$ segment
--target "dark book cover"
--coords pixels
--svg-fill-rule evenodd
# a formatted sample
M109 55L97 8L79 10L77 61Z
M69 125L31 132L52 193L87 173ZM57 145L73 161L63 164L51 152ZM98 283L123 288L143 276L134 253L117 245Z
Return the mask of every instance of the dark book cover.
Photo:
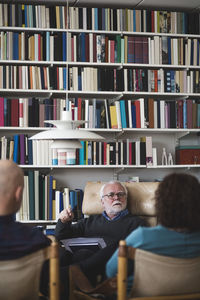
M33 153L32 140L28 139L28 163L29 165L33 165Z
M45 191L44 188L44 175L40 174L39 175L39 218L40 220L44 220L45 219L44 216L45 212L44 207L44 201L45 203L43 195Z
M79 23L79 29L83 29L83 8L79 7L78 11L79 17L78 15Z
M116 163L116 143L114 142L110 142L110 165L115 165Z
M92 29L92 8L91 7L87 7L87 29L90 30Z
M62 33L60 32L56 32L58 33L54 34L54 60L57 61L62 61L62 57L63 41Z
M21 165L25 165L25 136L24 134L20 134L20 163Z
M140 165L146 165L146 142L144 142L140 141Z
M170 113L170 128L175 128L177 127L176 116L176 105L175 101L169 101Z
M29 216L30 220L34 220L35 218L35 200L34 183L34 171L30 170L28 170L28 183L29 187L28 185L29 191L28 189L29 199Z
M102 8L98 8L98 30L102 30Z
M123 165L127 165L127 145L126 141L123 141Z
M56 7L54 6L50 6L49 9L49 13L50 17L49 15L50 23L50 28L56 28Z

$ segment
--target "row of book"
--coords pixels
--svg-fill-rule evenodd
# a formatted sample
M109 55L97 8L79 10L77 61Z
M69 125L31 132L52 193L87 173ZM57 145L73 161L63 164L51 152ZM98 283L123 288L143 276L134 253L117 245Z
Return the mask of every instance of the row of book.
M44 122L46 120L60 120L61 113L64 109L66 102L64 99L55 99L47 98L49 99L25 98L21 98L17 99L0 97L0 126L23 127L50 127L51 125ZM72 104L70 101L70 105Z
M135 149L140 140L124 140L117 142L111 142L107 141L103 142L96 142L82 141L82 148L75 151L73 160L68 159L68 150L65 151L65 156L64 160L61 153L59 156L59 149L50 149L52 140L30 140L27 134L17 134L12 137L6 137L4 136L0 138L0 149L1 159L11 159L18 164L23 165L36 165L41 166L74 164L81 165L123 165L121 164L130 165L145 165L144 156L142 161L139 160L140 155L137 153L140 148ZM152 152L152 138L150 138L151 142L148 143L151 145L149 151ZM71 159L71 153L69 153L70 157Z
M54 6L18 4L2 4L0 6L0 26L32 27L37 28L79 29L90 30L112 30L116 31L151 32L178 33L199 33L199 13L175 12L153 10L155 11L146 10L130 9L123 8L119 9L113 8L69 7L69 11L67 11L67 6Z
M71 91L127 91L136 92L141 91L148 92L199 93L200 87L199 70L177 70L149 69L151 70L137 68L137 69L130 68L120 69L84 67L72 67L66 68L53 66L51 67L29 66L15 66L6 65L0 66L0 89L28 89L39 90L43 89L50 90L67 90L67 85ZM68 85L67 82L67 71L69 72L68 77Z
M155 69L129 68L119 69L103 68L81 67L69 67L69 90L76 91L76 90L89 91L114 91L147 92L188 93L199 93L200 84L199 75L200 70L187 70Z
M48 31L43 33L13 32L4 32L2 31L0 35L0 59L15 60L50 61L95 62L99 63L103 62L110 63L128 63L161 64L184 65L199 65L200 57L199 45L200 41L196 38L195 39L187 38L175 38L163 36L162 37L156 36L152 37L138 36L117 35L113 36L109 35L83 32L75 34L62 32L62 33L57 32L52 34Z
M116 142L90 142L88 141L82 142L82 148L76 151L76 164L83 165L138 165L136 166L144 165L151 166L153 165L152 138L151 136L138 138L134 140L128 139Z
M90 100L85 100L84 110L85 114L85 120L89 122L84 126L87 128L102 128L100 127L111 129L120 128L193 128L200 128L200 105L199 100L190 99L178 100L162 100L150 98L141 98L133 100L121 100L111 103L108 101L95 101L88 103ZM95 113L97 117L93 117Z
M66 47L67 43L66 41L67 33L63 32L61 33L57 32L52 35L49 31L41 33L21 32L14 32L10 31L4 32L2 31L0 35L0 59L4 60L8 59L9 60L22 60L45 61L67 61L67 54Z
M21 65L17 66L9 65L0 65L0 89L6 88L7 89L45 89L50 90L48 89L61 90L66 90L67 86L66 85L67 81L66 79L67 73L67 69L63 67L49 66L51 67L42 66L44 67L32 65L34 66Z
M83 102L81 107L83 107L83 113L85 113L85 120L89 122L85 124L85 128L101 128L101 127L110 129L132 128L200 128L200 105L199 100L190 99L168 100L162 100L150 98L138 98L140 99L126 100L119 100L112 103L107 100L102 101L94 100L92 101L79 99L79 102Z
M198 99L192 99L164 100L149 98L143 98L111 101L104 99L94 99L72 98L68 100L69 109L72 113L72 119L86 121L86 124L79 126L87 129L92 128L123 129L121 128L200 128L200 104ZM53 125L43 122L46 120L60 120L61 113L65 109L66 101L63 99L42 99L30 98L10 99L0 97L0 126L27 127L50 127Z
M83 218L82 209L83 191L80 189L59 188L57 181L52 175L47 175L43 174L37 170L29 170L24 173L24 187L23 198L21 207L19 211L16 215L16 220L20 221L35 220L52 220L57 221L60 212L64 209L70 206L74 213L75 218L73 219L76 220Z
M164 36L160 37L155 35L153 38L148 37L148 50L149 64L166 64L179 65L198 66L200 61L199 39L181 38L168 37ZM141 45L139 50L144 51ZM141 63L144 63L144 60L139 59Z

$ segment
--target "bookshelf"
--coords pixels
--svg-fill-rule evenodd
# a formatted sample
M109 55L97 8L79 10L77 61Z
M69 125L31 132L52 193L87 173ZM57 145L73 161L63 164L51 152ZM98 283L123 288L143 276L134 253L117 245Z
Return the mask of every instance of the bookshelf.
M28 152L28 138L36 132L50 129L43 124L45 119L59 119L68 98L74 114L74 118L88 120L89 124L80 130L93 130L104 136L106 145L98 144L85 145L86 162L80 162L80 152L77 153L77 165L53 165L49 145L40 142L33 146L32 152L36 153L28 164L17 161L25 172L36 171L55 177L60 188L67 187L71 189L84 188L86 181L108 181L114 178L125 181L134 176L139 176L140 180L149 181L162 179L164 175L173 171L189 171L199 177L200 164L175 165L175 148L179 145L200 145L199 134L200 126L200 14L198 10L193 13L187 11L149 10L147 6L140 9L115 7L111 3L111 8L93 7L71 7L61 1L54 5L40 1L34 4L27 2L23 6L20 2L13 4L0 1L0 117L1 157L8 155L8 149L14 136L18 135ZM141 137L152 137L152 147L157 149L157 165L148 165L133 153L142 150L133 143L141 141ZM161 165L163 148L172 154L174 165ZM118 109L118 118L116 111L114 126L108 121L111 116L111 109ZM105 151L104 157L100 159L100 152ZM123 104L126 114L122 116L122 108ZM140 114L136 107L140 101ZM99 158L93 154L98 149ZM38 222L47 222L39 218ZM196 21L191 23L193 17ZM120 153L116 158L116 152Z

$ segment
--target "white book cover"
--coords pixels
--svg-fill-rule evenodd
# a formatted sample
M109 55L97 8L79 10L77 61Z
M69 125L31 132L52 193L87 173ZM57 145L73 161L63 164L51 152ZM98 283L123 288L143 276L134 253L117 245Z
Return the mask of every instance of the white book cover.
M37 158L36 163L36 165L41 165L42 163L42 153L41 155L42 151L42 145L41 140L36 140L36 153L37 151L36 160Z
M93 143L93 165L96 165L96 158L97 160L96 153L97 155L96 150L97 144L95 140Z
M178 39L176 38L171 39L173 40L173 57L174 65L178 65L178 56L179 58L178 53Z
M17 70L17 66L13 66L13 84L12 82L13 89L17 89L18 88L17 85L17 76L18 78Z
M71 56L72 58L71 53L71 34L69 31L67 34L67 61L70 62L71 62L72 59Z
M121 129L122 128L121 115L120 106L120 102L119 101L115 101L116 110L117 118L118 129Z
M119 143L120 142L116 141L116 165L120 164L119 163Z
M127 69L124 69L124 91L128 91L128 78L126 77L128 77L127 73Z
M120 142L121 158L120 157L121 160L121 165L123 165L123 141Z
M32 140L32 145L33 159L33 165L37 165L37 145L36 140Z
M83 9L83 30L87 30L87 9L85 6Z
M85 119L86 123L85 124L85 128L89 128L89 100L87 99L85 99Z
M148 37L148 56L149 64L152 64L152 46L151 37Z
M63 80L63 68L61 67L59 67L59 90L63 90L64 89ZM77 86L78 88L78 83ZM78 79L77 80L78 82Z
M4 44L4 33L3 30L0 34L1 45L0 58L2 61L4 59L4 55L3 54L5 53L4 48L5 47ZM3 72L2 73L3 75Z
M75 12L74 25L74 26L77 30L79 27L79 11L78 13L79 8L78 7L74 7Z
M135 154L136 160L136 166L139 166L140 164L140 141L139 140L135 142L135 148L136 156Z
M146 136L146 165L148 166L152 166L153 164L153 159L152 144L152 137L150 136Z
M99 165L102 165L102 142L99 142Z
M69 188L65 187L63 191L63 207L64 209L69 208L70 208L69 193Z
M129 151L129 147L130 139L128 139L130 138L126 139L127 147L126 160L126 164L129 165L129 155L130 155Z
M131 100L128 100L128 112L129 124L129 128L132 128L132 113L131 104L132 106Z
M61 192L57 190L55 192L55 214L56 222L58 220L60 211L60 194Z
M93 116L94 114L93 109L93 105L91 104L89 104L89 124L88 128L94 128L93 123Z
M24 127L28 127L28 121L29 123L28 116L28 98L24 98L23 101L24 99L23 104L23 113L24 123Z
M155 64L155 61L154 57L155 59L155 55L154 48L155 50L154 43L155 45L154 39L151 39L151 64Z
M96 99L92 99L93 113L93 121L92 128L96 128L97 126L97 122L96 107Z
M0 24L1 28L3 26L5 26L3 22L3 5L4 4L0 3Z
M50 18L49 11L49 7L45 7L45 11L46 21L45 28L50 28Z
M141 128L146 128L145 122L144 107L144 98L140 98L139 100L140 104L140 114Z
M160 55L160 40L159 36L154 36L154 62L155 64L159 64L161 62L159 61Z
M73 46L74 52L74 62L77 62L77 37L75 34L73 37L74 48Z
M162 100L160 102L160 128L163 128L161 129L165 128L165 102L166 101Z
M197 39L193 39L193 65L196 66L197 66L197 52L198 54L197 49L198 47L197 46L198 42Z

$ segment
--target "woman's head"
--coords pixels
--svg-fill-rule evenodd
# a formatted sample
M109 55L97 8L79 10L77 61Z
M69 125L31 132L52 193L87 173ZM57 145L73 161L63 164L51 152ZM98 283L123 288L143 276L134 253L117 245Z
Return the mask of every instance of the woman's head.
M169 228L191 231L200 231L200 184L196 177L188 174L182 173L172 173L174 174L167 175L164 179L159 185L157 190L155 194L156 202L156 209L159 223Z

